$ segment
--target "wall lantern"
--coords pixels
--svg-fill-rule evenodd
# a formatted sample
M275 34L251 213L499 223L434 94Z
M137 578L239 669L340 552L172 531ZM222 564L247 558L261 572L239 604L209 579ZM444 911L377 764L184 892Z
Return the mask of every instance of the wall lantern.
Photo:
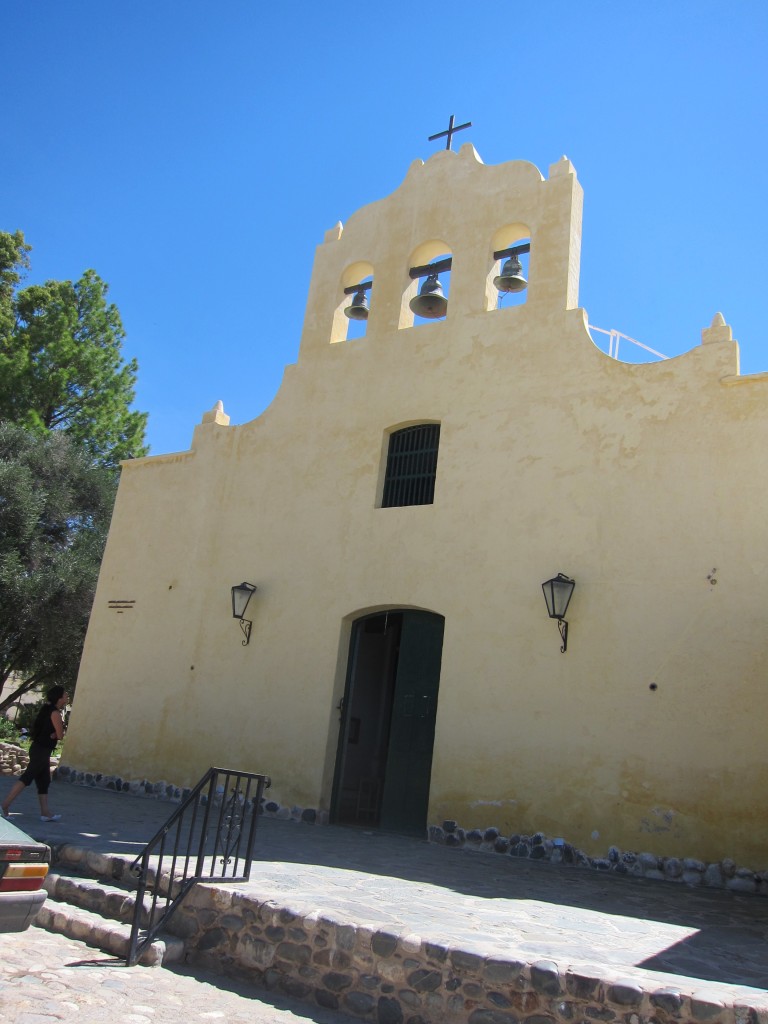
M558 573L558 575L542 584L545 599L549 616L557 620L562 640L561 653L565 653L567 646L568 625L565 616L576 582L562 573Z
M257 587L247 582L244 582L231 588L233 617L239 620L240 626L245 638L242 642L243 647L249 644L252 622L244 618L245 613L252 594L257 590Z

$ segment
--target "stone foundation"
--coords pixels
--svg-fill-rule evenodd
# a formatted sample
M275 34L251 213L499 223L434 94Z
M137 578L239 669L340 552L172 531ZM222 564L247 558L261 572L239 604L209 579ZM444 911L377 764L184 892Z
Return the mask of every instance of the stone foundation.
M56 780L72 784L88 786L129 793L133 795L179 803L190 794L191 788L182 788L166 781L134 780L125 780L120 777L96 772L86 772L62 764L56 772ZM282 820L300 821L309 824L328 824L328 812L309 808L283 806L273 800L264 797L262 801L259 813Z
M728 1006L702 983L691 981L691 991L653 985L636 979L598 977L587 970L561 970L547 959L529 963L486 954L479 943L476 951L432 943L415 934L392 934L333 920L320 914L281 907L270 901L259 902L239 892L201 884L194 889L171 922L171 930L185 941L188 959L228 974L240 975L267 988L381 1024L563 1024L596 1021L632 1024L684 1022L698 1024L768 1024L768 1011L749 1006Z
M465 830L454 821L445 821L439 826L428 826L429 841L443 845L522 858L529 858L662 881L680 882L692 887L705 886L768 896L768 870L758 871L737 865L730 858L710 864L694 858L663 857L648 852L640 853L621 850L614 846L610 847L606 857L591 857L563 839L551 839L542 834L504 836L496 828Z
M660 857L654 853L623 851L612 845L605 857L591 857L563 839L547 837L544 833L504 835L496 828L465 830L454 821L445 821L440 825L430 825L427 830L429 842L504 856L543 860L595 870L685 884L692 887L723 888L744 893L768 896L768 869L756 870L738 865L730 859L709 863L693 858ZM191 791L164 781L124 780L119 777L81 771L62 764L57 770L56 778L60 781L109 789L179 803ZM280 819L323 825L328 823L328 811L281 805L275 800L263 798L259 813Z

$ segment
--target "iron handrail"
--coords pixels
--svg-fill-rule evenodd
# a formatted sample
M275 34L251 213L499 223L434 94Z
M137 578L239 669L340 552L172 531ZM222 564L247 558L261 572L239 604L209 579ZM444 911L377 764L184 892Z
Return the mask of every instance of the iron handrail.
M670 357L615 329L604 329L588 323L588 330L595 331L609 336L609 348L608 355L615 360L619 361L619 341L623 339L644 350L661 360L668 360Z
M211 767L150 840L131 866L130 871L137 876L137 886L127 961L128 966L134 965L197 882L235 882L248 880L252 863L256 826L264 790L272 784L267 775ZM243 848L246 820L250 811L250 818ZM172 845L170 854L165 851L169 839ZM144 903L148 892L150 897L149 907ZM170 865L166 867L165 857L170 857ZM220 861L221 870L214 870Z

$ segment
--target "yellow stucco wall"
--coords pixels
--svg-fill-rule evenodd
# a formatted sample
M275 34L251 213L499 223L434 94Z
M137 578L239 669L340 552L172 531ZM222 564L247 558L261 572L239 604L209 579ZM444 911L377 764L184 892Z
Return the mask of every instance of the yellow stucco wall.
M594 347L577 303L582 190L565 158L545 178L523 161L488 167L466 146L413 164L399 190L332 230L318 249L299 355L269 410L254 421L232 428L211 415L196 428L191 451L125 464L85 649L65 758L78 768L189 785L211 764L267 772L279 803L329 807L351 622L368 610L411 607L437 612L446 619L428 821L561 836L592 854L618 847L711 859L729 857L759 870L768 864L764 695L768 663L764 630L767 379L738 377L738 347L719 320L685 356L650 365L619 364ZM379 509L382 467L389 430L427 420L442 424L434 505ZM409 267L449 250L453 255L448 319L408 327ZM529 289L524 305L488 309L494 249L531 237ZM547 618L540 583L560 570L575 578L568 651L561 655L556 624ZM372 272L371 312L365 338L344 342L343 288ZM244 578L260 587L247 610L254 630L247 648L231 615L230 587ZM129 611L115 612L109 601L135 601Z

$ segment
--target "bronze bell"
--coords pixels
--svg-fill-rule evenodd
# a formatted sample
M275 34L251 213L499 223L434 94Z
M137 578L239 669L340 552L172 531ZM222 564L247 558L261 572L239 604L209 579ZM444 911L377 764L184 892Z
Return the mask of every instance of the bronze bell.
M494 285L500 292L514 293L524 291L527 287L527 281L523 275L520 261L517 255L512 255L503 265L500 275L494 278Z
M419 294L410 300L409 307L416 315L426 319L438 319L446 316L448 301L444 295L438 278L438 274L434 273L427 276L420 289Z
M350 320L367 320L369 313L369 305L366 290L362 288L355 292L350 305L344 309L344 313Z

